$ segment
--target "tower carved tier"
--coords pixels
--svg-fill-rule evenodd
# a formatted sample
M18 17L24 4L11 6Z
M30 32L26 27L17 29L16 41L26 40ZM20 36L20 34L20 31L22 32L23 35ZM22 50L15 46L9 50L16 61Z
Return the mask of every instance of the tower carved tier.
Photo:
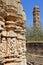
M33 26L34 32L34 36L36 36L36 37L40 35L40 26L41 28L40 23L40 10L38 6L35 6L33 9Z
M35 6L33 10L33 21L34 25L38 26L39 28L40 26L40 11L38 6Z
M25 54L26 50L26 45L25 32L25 28L26 16L21 3L20 0L0 0L0 62L4 65L11 65L9 64L14 65L26 65L26 58Z

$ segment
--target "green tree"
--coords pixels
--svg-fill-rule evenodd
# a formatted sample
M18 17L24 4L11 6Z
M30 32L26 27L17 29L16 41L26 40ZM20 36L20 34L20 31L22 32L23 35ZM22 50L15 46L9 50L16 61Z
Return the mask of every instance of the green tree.
M31 26L27 26L26 29L26 38L29 42L29 40L32 41L43 41L43 28L42 27L40 28Z

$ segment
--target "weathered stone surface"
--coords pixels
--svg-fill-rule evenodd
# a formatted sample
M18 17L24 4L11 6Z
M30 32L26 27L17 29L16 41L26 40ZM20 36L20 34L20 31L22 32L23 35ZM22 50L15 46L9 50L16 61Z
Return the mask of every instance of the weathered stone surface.
M23 9L22 5L20 1L21 0L0 0L0 61L5 65L11 65L9 64L14 65L26 65L26 59L25 54L26 48L26 44L25 41L26 43L25 38L24 32L25 33L24 25L26 20L25 17L26 17L24 12Z

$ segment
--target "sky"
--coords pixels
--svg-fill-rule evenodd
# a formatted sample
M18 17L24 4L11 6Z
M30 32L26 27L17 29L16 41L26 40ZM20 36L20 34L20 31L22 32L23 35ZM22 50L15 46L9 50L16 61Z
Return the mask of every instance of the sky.
M25 11L27 20L26 21L26 25L29 26L33 24L33 13L32 13L34 6L39 6L40 10L40 22L43 27L43 0L21 0L22 5Z

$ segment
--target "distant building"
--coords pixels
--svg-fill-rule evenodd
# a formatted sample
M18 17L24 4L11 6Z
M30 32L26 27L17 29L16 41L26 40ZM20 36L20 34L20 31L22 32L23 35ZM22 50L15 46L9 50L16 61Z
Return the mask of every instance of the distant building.
M33 22L34 26L40 27L40 11L38 6L35 6L33 9Z
M35 6L33 9L33 24L34 32L35 36L39 35L40 33L39 34L40 28L40 11L38 6Z
M43 41L33 41L29 40L31 41L28 40L26 44L27 50L27 64L30 65L43 65ZM40 11L38 6L35 6L33 9L33 25L34 29L33 27L34 35L35 36L31 38L33 38L37 39L40 35L39 36L40 32ZM38 36L38 37L37 37L37 36ZM36 37L36 38L35 38L35 37Z

